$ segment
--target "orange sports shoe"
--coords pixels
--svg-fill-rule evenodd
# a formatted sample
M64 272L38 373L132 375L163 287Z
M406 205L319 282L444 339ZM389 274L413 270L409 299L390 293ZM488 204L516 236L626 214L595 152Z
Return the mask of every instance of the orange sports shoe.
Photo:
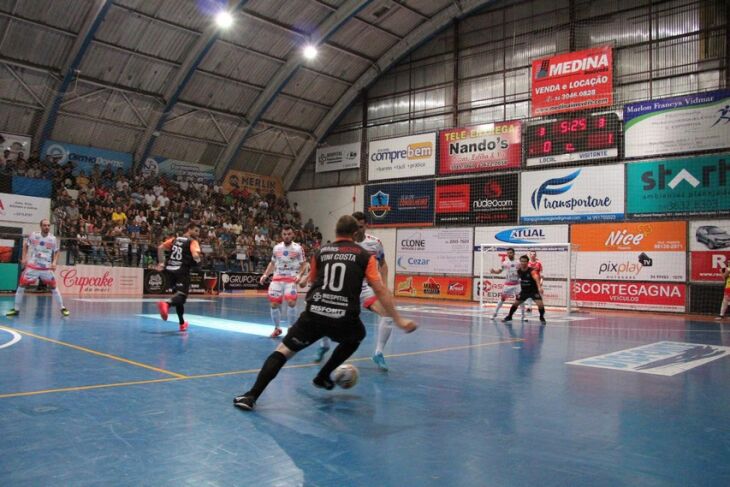
M271 332L270 338L275 338L279 337L282 333L282 329L278 327L276 327L272 333Z
M161 301L157 303L157 304L160 316L165 321L169 320L168 319L169 309L169 305L167 302Z
M183 332L188 330L189 325L188 321L184 321L183 323L179 325L179 330Z

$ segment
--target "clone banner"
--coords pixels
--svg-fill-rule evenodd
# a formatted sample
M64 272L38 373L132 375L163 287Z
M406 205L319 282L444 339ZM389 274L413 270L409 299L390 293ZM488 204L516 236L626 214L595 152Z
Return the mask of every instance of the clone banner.
M0 193L0 221L30 223L39 223L42 219L50 217L51 209L51 200L48 198L42 198L13 194Z
M154 176L159 174L171 177L182 177L197 180L212 181L214 178L214 167L202 164L182 161L160 157L151 157L146 160L142 166L141 170L144 177Z
M74 164L73 174L77 175L83 170L88 176L96 165L100 171L108 167L114 171L121 169L124 171L130 171L133 165L132 154L92 147L83 146L67 143L48 140L44 144L41 150L41 156L61 165L71 162Z
M5 149L10 151L8 160L16 160L18 156L21 152L26 160L28 158L31 150L31 138L24 136L5 133L0 133L0 153L4 153Z
M397 234L396 261L396 272L414 274L441 274L470 275L472 271L470 258L473 246L473 228L442 228L440 229L399 230Z
M473 301L480 301L480 294L484 289L485 295L484 301L488 303L495 303L499 301L504 287L504 278L485 278L480 286L479 278L474 278L473 287ZM544 301L547 306L558 306L563 307L567 306L567 281L544 280L543 283L543 292L542 296Z
M439 161L439 175L445 175L519 168L521 164L521 121L508 121L481 125L472 127L444 130L439 133L440 156Z
M451 300L469 301L472 297L472 279L469 277L459 277L453 276L449 277L437 276L412 276L396 274L395 279L395 296Z
M343 170L356 168L360 168L360 152L361 142L321 148L316 150L316 160L315 171L317 173Z
M436 132L424 134L390 139L373 141L369 142L368 159L368 181L402 178L412 178L422 176L431 176L435 174L436 148Z
M613 79L612 48L607 46L588 49L536 60L532 62L532 93L531 116L541 116L556 113L585 110L613 105Z
M474 263L473 267L475 277L480 274L481 259L480 244L502 244L497 247L487 248L484 255L484 276L496 277L489 269L499 268L508 248L515 244L523 245L534 243L540 244L565 243L569 242L569 225L534 225L532 226L492 227L475 227L475 234ZM537 258L543 263L543 274L545 278L567 279L569 266L568 248L563 246L555 247L536 247ZM529 247L515 247L516 260L522 255L527 254Z
M627 215L632 216L673 216L712 215L726 213L730 208L730 153L692 158L630 163L626 164L627 172Z
M690 281L705 282L722 282L721 268L730 266L730 220L714 220L710 221L690 221Z
M730 89L710 92L634 103L624 105L625 157L637 157L730 148Z
M618 221L624 219L624 164L521 172L521 223L530 223L544 221L570 222L575 221Z
M518 203L518 173L497 176L441 181L436 184L436 224L473 223L513 223L517 221Z
M229 170L226 175L222 184L222 190L225 194L232 193L240 193L246 191L251 192L255 192L262 196L268 194L271 190L278 196L283 196L283 189L281 181L279 177L271 176L267 176L236 170Z
M115 267L79 265L75 266L58 266L56 273L57 285L62 295L85 296L110 296L114 295L135 296L141 296L143 292L144 273L142 268Z
M630 283L603 281L588 281L580 280L573 282L572 295L572 302L580 307L606 308L619 309L653 311L662 311L685 312L686 306L686 285L678 283Z
M571 241L576 247L576 279L596 279L630 281L686 281L686 222L680 221L659 222L586 224L571 225Z
M405 183L397 183L374 185L366 185L365 190L365 212L368 217L370 226L433 226L434 200L434 180L428 180Z

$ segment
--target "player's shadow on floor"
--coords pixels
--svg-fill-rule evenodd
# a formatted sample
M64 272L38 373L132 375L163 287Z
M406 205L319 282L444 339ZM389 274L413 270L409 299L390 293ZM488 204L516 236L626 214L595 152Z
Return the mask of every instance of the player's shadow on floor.
M162 337L176 336L177 337L182 336L186 334L186 332L181 332L177 330L161 331L149 331L143 330L142 333L150 335L156 335Z

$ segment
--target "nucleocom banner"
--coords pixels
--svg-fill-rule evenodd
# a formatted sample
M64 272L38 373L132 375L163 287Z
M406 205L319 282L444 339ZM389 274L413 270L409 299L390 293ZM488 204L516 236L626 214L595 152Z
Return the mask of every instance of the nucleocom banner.
M730 266L730 220L708 220L706 221L694 221L690 222L689 238L690 242L690 280L697 282L722 282L721 269Z
M495 176L452 180L438 181L436 188L436 203L435 218L437 224L478 223L515 223L517 219L518 207L518 173Z
M113 296L117 295L130 296L141 296L143 292L144 274L142 268L113 267L82 265L75 266L59 266L56 271L56 279L58 288L63 296Z
M432 226L434 209L434 180L372 185L365 186L365 212L370 226L391 226L395 227L420 226Z
M484 290L485 295L484 302L489 303L495 303L501 299L501 295L504 287L504 278L485 278L480 285L479 278L473 278L473 301L480 301L480 293ZM566 299L567 297L567 281L563 280L559 281L544 280L543 283L543 293L542 295L544 303L548 306L558 306L563 307L567 305Z
M542 116L555 113L569 112L609 106L613 104L613 63L611 47L605 46L567 53L532 61L532 83L531 116Z
M439 274L470 275L472 271L470 258L473 246L473 228L441 228L439 229L412 229L398 230L396 237L397 241L396 250L396 272L411 274Z
M521 172L520 223L531 223L547 221L562 222L619 221L624 219L624 164Z
M348 144L318 148L316 152L316 159L315 172L319 173L324 172L337 171L356 168L360 168L360 154L361 142Z
M730 211L730 154L724 154L678 159L627 163L627 215L633 217L711 215L718 215Z
M168 159L161 157L149 157L143 164L141 170L142 174L146 177L153 176L160 174L168 177L189 178L193 180L213 181L214 177L214 167L204 164Z
M435 176L436 150L436 133L427 133L425 134L373 141L369 142L368 159L368 181L403 178L412 178L422 176Z
M404 297L414 297L434 299L468 301L472 299L472 279L468 277L451 276L447 277L441 276L422 276L395 274L395 296Z
M730 148L730 89L709 92L628 104L624 106L624 133L625 157L640 157Z
M82 146L58 141L48 140L43 145L40 156L63 166L68 163L73 163L74 167L73 174L77 175L82 171L87 175L91 174L94 167L98 165L99 171L109 168L115 172L120 169L126 172L131 170L133 163L132 154L99 148Z
M51 207L51 200L48 198L41 198L14 194L0 193L0 221L11 222L34 223L39 223L42 219L50 217Z
M650 311L661 311L684 312L686 308L686 285L681 283L659 283L595 281L577 280L572 283L572 302L579 307L605 308Z
M240 193L245 191L254 192L262 196L267 194L272 191L278 196L283 195L283 189L280 177L271 176L267 176L236 170L229 170L225 176L222 185L222 190L224 194L233 193Z
M629 281L656 281L661 282L686 280L686 222L680 221L660 222L585 224L577 224L571 226L571 242L575 245L576 263L576 279L595 279Z
M7 159L12 161L17 159L19 155L22 155L25 160L29 157L31 149L31 143L32 139L30 137L6 133L0 133L0 153L4 154L5 150L9 151Z
M506 121L470 127L444 130L439 133L440 156L439 161L439 175L446 175L501 170L521 167L521 121Z

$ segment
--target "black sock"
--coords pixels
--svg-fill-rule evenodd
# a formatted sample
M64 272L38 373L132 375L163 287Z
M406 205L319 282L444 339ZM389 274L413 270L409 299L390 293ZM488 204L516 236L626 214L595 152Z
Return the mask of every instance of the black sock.
M540 306L538 307L539 311L540 318L543 318L544 320L545 310L544 306Z
M352 342L348 343L340 343L334 350L328 361L327 361L318 374L318 376L329 379L332 372L341 365L351 356L352 356L359 347L359 342L355 343Z
M507 316L507 318L512 318L512 317L518 306L516 303L511 306Z
M182 304L178 304L177 306L176 304L176 309L180 324L183 324L184 322L185 321L183 316L184 312L184 305Z
M254 386L245 394L252 395L256 398L258 398L267 386L276 376L280 370L285 364L287 360L285 356L280 352L274 351L269 356L264 363L256 379Z

